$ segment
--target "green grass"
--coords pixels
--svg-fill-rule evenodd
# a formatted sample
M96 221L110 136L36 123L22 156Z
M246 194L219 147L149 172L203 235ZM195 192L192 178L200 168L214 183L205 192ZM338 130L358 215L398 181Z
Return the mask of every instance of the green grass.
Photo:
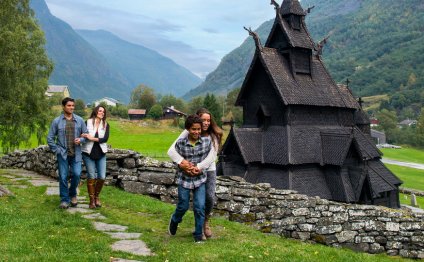
M228 221L223 218L212 218L215 237L201 245L193 244L192 233L194 221L192 212L187 213L175 237L167 234L167 226L170 216L174 210L174 206L146 196L127 193L114 187L106 187L102 193L103 207L98 211L107 217L106 222L129 226L128 232L142 232L141 238L156 255L151 257L140 257L121 252L113 252L109 246L116 241L105 234L95 230L90 222L77 214L73 215L57 208L59 197L43 195L47 187L36 187L30 186L26 189L21 189L12 185L28 183L21 181L15 182L0 176L0 184L7 184L16 196L0 198L0 247L1 261L109 261L110 257L118 257L146 261L216 261L362 261L403 261L404 259L382 255L372 255L364 253L357 253L350 250L334 248L287 239L279 236L261 233L245 225ZM81 196L86 194L85 187L81 187Z
M182 130L175 127L171 127L171 121L161 121L157 122L153 121L122 121L110 120L110 136L108 142L113 148L131 149L141 153L144 155L160 159L169 159L166 153L168 149L175 139L178 137Z
M409 205L410 207L411 203L411 196L409 195L400 193L399 196L401 204ZM424 197L418 196L416 196L416 198L419 208L424 208Z
M400 166L388 164L384 165L404 182L401 186L402 187L420 190L424 191L424 172L423 170L411 168Z
M378 109L381 103L381 102L390 100L388 95L377 95L375 96L363 97L364 105L364 110L367 111L373 111Z
M389 159L391 159L406 162L410 162L424 164L424 150L415 148L409 148L405 147L400 149L395 149L387 148L379 149L384 153L383 157Z

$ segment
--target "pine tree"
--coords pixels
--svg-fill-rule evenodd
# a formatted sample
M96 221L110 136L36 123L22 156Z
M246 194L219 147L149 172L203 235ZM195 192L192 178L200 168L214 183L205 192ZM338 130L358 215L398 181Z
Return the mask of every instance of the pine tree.
M4 152L8 152L19 147L20 144L28 142L32 134L36 134L39 143L42 143L48 126L49 112L45 92L47 89L49 76L52 71L52 63L48 58L44 49L45 41L44 34L35 20L33 12L29 6L29 0L1 0L0 5L0 85L1 89L0 96L0 139L2 148Z
M203 107L207 109L212 115L212 116L218 125L221 125L222 109L222 108L217 101L217 100L214 94L210 94L208 92L204 99L203 103Z

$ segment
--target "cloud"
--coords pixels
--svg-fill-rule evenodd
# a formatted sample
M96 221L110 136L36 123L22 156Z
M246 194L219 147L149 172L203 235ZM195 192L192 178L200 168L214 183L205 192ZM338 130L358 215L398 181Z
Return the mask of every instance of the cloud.
M267 1L249 0L242 1L232 0L211 0L207 2L195 0L180 0L176 1L166 0L153 1L113 0L46 0L52 14L68 23L75 29L104 30L109 31L125 40L150 48L170 58L199 76L203 77L215 69L222 57L240 45L248 35L243 29L243 26L257 28L260 24L273 17L275 13Z

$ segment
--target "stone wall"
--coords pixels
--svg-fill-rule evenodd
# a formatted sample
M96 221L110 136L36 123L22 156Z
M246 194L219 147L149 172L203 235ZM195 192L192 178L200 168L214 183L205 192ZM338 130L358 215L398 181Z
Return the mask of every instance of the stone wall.
M251 184L238 177L218 177L216 192L217 200L215 213L226 217L230 220L248 224L265 233L273 233L305 241L312 241L335 247L345 247L356 250L371 253L386 253L390 255L398 255L411 258L424 258L424 214L416 213L406 210L395 210L384 207L377 206L346 204L298 194L294 191L273 189L269 184ZM147 158L134 151L112 149L108 154L107 167L107 178L109 183L120 187L129 192L148 195L170 203L175 203L177 196L177 188L175 184L175 166L169 162L162 162ZM57 177L55 157L45 146L31 150L15 152L0 159L0 168L22 168L32 170L50 176Z

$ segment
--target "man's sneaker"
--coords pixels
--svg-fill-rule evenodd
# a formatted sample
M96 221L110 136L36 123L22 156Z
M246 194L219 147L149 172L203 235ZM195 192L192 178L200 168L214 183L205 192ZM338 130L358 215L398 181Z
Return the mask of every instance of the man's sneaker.
M69 205L67 202L61 202L59 206L60 209L68 209Z
M200 244L204 243L203 237L201 236L194 236L194 241L196 244Z
M177 231L178 227L178 223L175 223L172 219L172 215L169 223L169 225L168 230L170 235L175 235Z

